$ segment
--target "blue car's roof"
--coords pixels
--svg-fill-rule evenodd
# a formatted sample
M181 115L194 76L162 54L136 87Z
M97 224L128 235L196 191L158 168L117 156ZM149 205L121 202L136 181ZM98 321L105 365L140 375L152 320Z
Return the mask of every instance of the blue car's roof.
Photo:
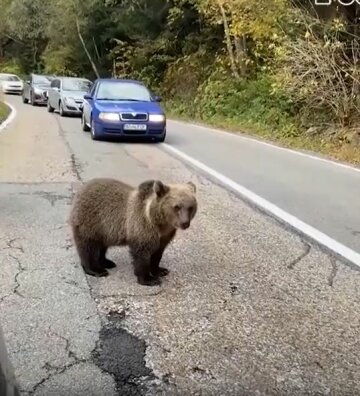
M94 84L95 83L100 82L107 82L124 83L132 83L137 84L144 85L141 81L128 79L124 79L108 78L102 78L95 80Z

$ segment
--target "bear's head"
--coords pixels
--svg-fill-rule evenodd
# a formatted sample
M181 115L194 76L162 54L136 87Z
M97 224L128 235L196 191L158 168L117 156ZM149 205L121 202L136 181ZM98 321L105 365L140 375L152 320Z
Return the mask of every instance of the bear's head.
M196 187L194 183L190 182L182 184L165 184L160 181L153 181L153 199L151 203L151 207L154 211L155 216L160 220L162 224L171 227L184 230L190 227L191 222L195 216L197 211Z

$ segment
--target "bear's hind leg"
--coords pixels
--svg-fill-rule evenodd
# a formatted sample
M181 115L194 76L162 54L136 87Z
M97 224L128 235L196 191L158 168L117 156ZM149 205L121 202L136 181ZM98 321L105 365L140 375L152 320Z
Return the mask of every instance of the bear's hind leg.
M97 277L104 277L108 275L108 271L103 267L101 260L101 246L95 242L91 241L88 241L82 253L81 262L85 272L89 275Z
M101 245L93 241L88 241L82 255L82 261L83 267L86 273L93 276L100 277L104 277L108 275L108 271L103 267L101 259Z
M80 237L75 230L74 237L75 243L80 260L85 273L92 276L100 277L107 276L108 272L101 266L100 257L100 253L101 246L97 243L91 240Z

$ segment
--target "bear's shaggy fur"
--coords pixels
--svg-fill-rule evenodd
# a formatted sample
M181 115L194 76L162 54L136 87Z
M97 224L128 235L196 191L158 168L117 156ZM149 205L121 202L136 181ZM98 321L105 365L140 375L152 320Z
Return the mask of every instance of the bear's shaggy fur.
M112 246L128 246L133 260L135 274L140 285L160 285L160 277L168 274L168 270L159 266L164 250L175 236L178 229L184 229L188 228L197 211L196 187L192 182L166 185L157 180L145 181L135 188L118 180L107 178L97 178L85 183L80 191L75 196L69 220L72 230L74 241L84 270L87 274L95 276L108 276L108 268L113 268L117 265L105 257L107 249Z

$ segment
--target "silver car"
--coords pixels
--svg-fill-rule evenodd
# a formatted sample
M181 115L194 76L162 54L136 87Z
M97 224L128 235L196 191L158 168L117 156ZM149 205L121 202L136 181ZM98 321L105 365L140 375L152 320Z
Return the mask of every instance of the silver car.
M16 75L15 74L5 73L0 73L0 91L1 91L5 94L22 94L24 87L23 81Z
M48 94L47 108L49 112L58 111L61 116L72 115L81 115L82 111L84 96L89 90L92 84L89 80L83 78L67 77L57 77L52 82Z
M53 81L54 76L31 74L29 78L25 82L22 97L24 103L29 103L34 106L37 105L42 105L46 104L47 100L47 90L49 89L52 79Z

